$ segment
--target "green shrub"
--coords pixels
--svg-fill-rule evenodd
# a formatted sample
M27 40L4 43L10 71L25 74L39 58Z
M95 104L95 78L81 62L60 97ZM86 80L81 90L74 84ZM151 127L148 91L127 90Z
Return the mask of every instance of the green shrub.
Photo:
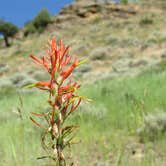
M81 66L79 66L81 67L77 69L76 72L84 73L88 72L92 69L90 65L86 64L85 64Z
M14 24L13 24L9 22L6 22L1 20L0 23L0 33L3 35L6 46L9 47L10 45L8 41L9 36L10 37L13 37L18 31L17 25L16 27Z
M42 9L37 15L34 19L33 21L33 25L34 25L36 29L40 29L40 30L45 28L51 21L51 19L50 15L46 9Z
M45 72L37 71L35 71L32 75L34 79L41 81L46 79L50 79L49 78L46 74Z
M92 51L91 55L91 59L94 60L104 60L112 58L111 57L110 48L106 47L99 47L101 48L97 48Z
M25 73L15 73L17 74L13 74L10 78L11 81L13 85L18 85L19 84L24 80L30 77Z
M0 95L1 93L0 98L4 96L3 95L10 92L14 90L14 87L11 81L8 79L4 77L0 79Z
M43 27L39 27L37 30L37 31L39 34L43 32L45 28Z
M26 78L23 80L21 80L23 81L19 83L21 84L17 85L21 88L25 87L25 86L33 83L37 81L36 80L32 78L28 77ZM28 88L28 90L29 90L29 89Z
M121 0L120 2L124 4L128 4L128 0Z
M161 57L164 59L166 59L166 50L162 53Z
M119 44L120 41L119 38L116 37L112 35L108 36L105 40L107 43L108 44L115 45Z
M9 66L6 64L0 64L0 75L1 75L8 71L9 70Z
M29 23L28 23L26 27L24 32L24 36L29 36L27 35L32 34L38 31L36 29L32 22Z
M13 24L9 22L1 22L0 25L0 32L4 35L11 37L15 35L18 31L17 25L16 27L14 24Z
M166 59L163 59L159 64L160 69L162 70L166 70Z
M143 123L142 129L141 127L138 131L141 141L143 141L148 140L153 141L161 137L161 136L166 134L166 112L160 112L162 111L155 113L151 113L146 116L145 115L144 121L144 125Z
M162 7L163 10L166 10L166 4L163 4Z
M120 2L124 4L133 3L138 3L140 1L138 0L120 0Z
M46 9L42 9L33 20L25 24L25 28L24 35L25 37L29 35L30 34L37 33L35 32L42 33L48 24L51 23L51 17L47 10Z
M139 23L142 25L148 25L153 23L153 19L147 16L145 16L142 18L141 19Z

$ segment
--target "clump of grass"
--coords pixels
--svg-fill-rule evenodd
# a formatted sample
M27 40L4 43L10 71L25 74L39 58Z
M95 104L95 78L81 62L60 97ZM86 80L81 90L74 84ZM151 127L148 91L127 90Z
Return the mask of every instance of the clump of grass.
M120 2L124 4L128 4L128 0L120 0Z
M25 27L24 35L25 37L29 35L30 34L37 33L35 32L42 33L44 31L48 24L52 22L51 17L49 13L46 9L42 9L33 20L27 23Z
M31 84L35 82L36 80L32 78L28 77L22 81L19 85L19 87L23 88L24 87L29 84Z
M0 80L0 95L1 93L0 98L3 98L3 96L7 96L8 94L12 94L15 90L15 88L10 80L7 78L2 77Z
M3 88L8 88L12 86L12 83L9 79L5 78L1 78L0 82L0 86L1 90Z
M145 16L141 18L139 23L141 24L139 25L149 25L153 24L153 19L152 18L148 16Z
M165 59L166 59L166 49L161 55L162 58Z
M26 25L24 33L25 38L26 37L30 34L33 34L37 32L37 30L33 24L34 23L30 22Z
M166 59L163 59L159 64L159 68L162 70L166 70Z
M119 43L119 39L116 37L112 35L109 36L105 39L107 43L108 44L115 45Z
M80 65L80 69L79 67L76 72L83 73L89 72L91 70L91 66L89 64L85 64L81 66Z
M25 73L17 73L13 75L10 77L10 79L14 85L18 85L20 83L29 76Z
M45 72L37 71L35 71L32 75L34 79L41 81L47 79L48 79L48 77Z
M9 66L5 64L0 64L0 75L1 75L9 70Z
M111 55L110 50L110 48L106 47L102 47L100 48L94 49L91 54L91 59L94 60L102 60L109 59L111 57L110 53Z
M163 4L162 7L163 10L166 10L166 4Z

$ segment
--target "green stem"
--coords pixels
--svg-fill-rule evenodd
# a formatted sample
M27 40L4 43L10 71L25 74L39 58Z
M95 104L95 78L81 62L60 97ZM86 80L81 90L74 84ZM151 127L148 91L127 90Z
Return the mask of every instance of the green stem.
M65 158L64 158L61 147L59 146L61 145L57 145L56 149L57 147L57 151L58 163L58 166L66 166Z

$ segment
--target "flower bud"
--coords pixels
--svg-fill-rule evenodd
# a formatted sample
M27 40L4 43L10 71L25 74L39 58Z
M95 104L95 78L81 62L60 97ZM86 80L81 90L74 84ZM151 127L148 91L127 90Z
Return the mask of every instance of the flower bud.
M56 123L55 122L52 128L52 134L55 136L57 136L58 132L58 128Z

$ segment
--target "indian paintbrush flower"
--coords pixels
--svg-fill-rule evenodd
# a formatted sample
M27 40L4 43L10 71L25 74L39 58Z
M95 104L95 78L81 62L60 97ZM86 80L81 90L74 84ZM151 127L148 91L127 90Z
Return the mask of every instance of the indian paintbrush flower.
M72 142L72 137L70 137L71 133L79 126L70 125L72 126L65 126L65 122L71 113L72 113L77 109L81 102L84 98L78 95L77 90L81 87L77 82L73 82L70 77L72 73L80 64L84 63L84 61L80 61L76 58L71 64L71 57L69 54L69 47L65 47L62 40L57 44L55 36L49 41L46 52L46 55L40 58L30 55L31 58L35 63L43 68L49 74L50 78L49 80L40 81L30 85L27 87L35 87L41 90L45 91L49 93L48 102L49 107L50 105L51 110L41 113L36 113L32 112L32 115L42 118L46 121L46 125L38 123L34 118L30 117L31 121L37 126L43 129L42 143L45 150L50 152L51 151L52 153L48 155L49 159L51 155L51 159L55 160L57 166L66 165L66 161L64 155L63 150L66 146L70 146ZM51 141L48 143L45 139L51 136Z

